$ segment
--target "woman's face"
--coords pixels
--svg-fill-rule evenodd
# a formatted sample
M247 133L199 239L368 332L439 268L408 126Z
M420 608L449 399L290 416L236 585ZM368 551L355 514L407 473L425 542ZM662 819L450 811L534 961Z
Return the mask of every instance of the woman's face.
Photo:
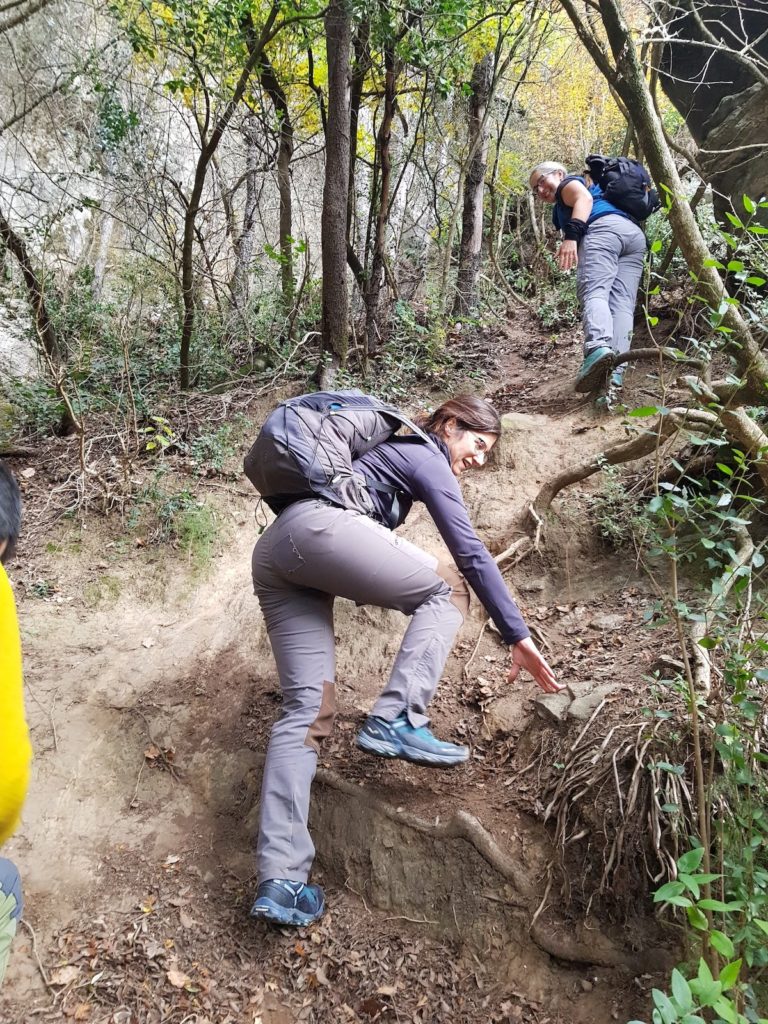
M532 174L530 180L530 187L535 196L547 203L554 203L557 189L564 176L563 171L553 171L542 175L539 171Z
M488 455L497 440L497 436L491 433L460 428L454 418L446 423L443 438L448 448L452 472L458 477L466 470L481 467L486 461Z

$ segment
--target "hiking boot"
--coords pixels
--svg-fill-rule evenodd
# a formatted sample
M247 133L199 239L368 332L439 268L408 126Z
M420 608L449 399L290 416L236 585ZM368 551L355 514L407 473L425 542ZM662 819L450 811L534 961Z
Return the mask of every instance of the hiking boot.
M585 357L577 374L575 384L575 390L580 393L586 393L597 390L604 383L614 358L614 351L607 347L599 347L589 352Z
M286 879L268 879L259 884L255 901L249 913L252 917L278 924L293 926L306 926L319 919L325 911L324 894L320 887Z
M623 407L620 401L623 375L618 370L614 370L610 377L608 385L604 393L597 398L595 404L597 411L608 413Z
M469 749L464 746L438 740L426 726L414 727L408 722L407 716L404 711L398 718L391 722L375 716L369 716L358 734L356 742L358 747L369 753L388 758L397 758L421 765L447 767L465 762L469 755Z

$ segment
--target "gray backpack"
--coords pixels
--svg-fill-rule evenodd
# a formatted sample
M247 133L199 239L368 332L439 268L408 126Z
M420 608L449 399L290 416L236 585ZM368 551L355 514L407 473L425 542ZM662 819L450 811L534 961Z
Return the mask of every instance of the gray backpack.
M376 445L388 440L404 425L423 442L431 444L429 437L397 409L357 390L345 390L337 392L321 392L300 396L283 402L270 414L244 461L246 475L272 511L278 513L293 502L319 496L334 505L374 516L374 508L369 489L396 494L397 488L367 479L353 470L353 462Z

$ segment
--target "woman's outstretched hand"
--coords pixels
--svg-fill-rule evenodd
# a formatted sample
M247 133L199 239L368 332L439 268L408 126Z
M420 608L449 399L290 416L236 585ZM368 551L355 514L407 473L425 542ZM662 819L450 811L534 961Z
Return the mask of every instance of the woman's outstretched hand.
M541 654L535 644L529 637L518 642L511 648L512 658L512 664L507 677L510 683L515 681L521 669L524 669L531 674L541 689L549 693L559 692L565 687L558 683L551 668Z

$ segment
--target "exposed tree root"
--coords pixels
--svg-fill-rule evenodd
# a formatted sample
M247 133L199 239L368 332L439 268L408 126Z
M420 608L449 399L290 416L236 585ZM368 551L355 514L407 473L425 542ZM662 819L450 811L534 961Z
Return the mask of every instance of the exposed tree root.
M581 481L598 472L606 465L614 465L638 459L654 451L678 429L677 424L667 417L663 417L658 422L656 430L644 432L636 437L599 452L583 463L568 468L543 485L533 503L533 510L539 515L548 509L559 492L570 485Z
M655 966L660 957L656 951L652 951L654 963L649 963L647 952L640 956L635 956L619 948L598 931L588 931L582 928L575 934L563 931L562 927L548 926L537 920L529 933L531 938L538 947L560 961L605 967L626 967L638 973L643 972Z
M615 356L614 365L616 366L629 362L652 361L664 361L683 366L692 366L702 371L706 371L708 365L706 361L700 358L681 355L679 351L667 347L649 348L632 349L631 351Z
M532 510L538 514L547 510L558 493L566 487L581 481L598 472L607 465L614 465L635 460L650 454L681 429L697 426L716 427L720 422L718 416L703 410L687 409L683 407L669 410L656 421L654 429L646 431L636 437L595 454L586 462L570 467L543 485L532 505Z
M328 769L319 769L316 778L320 784L357 800L364 800L367 807L386 818L437 840L462 839L471 844L484 860L514 888L522 900L509 899L502 901L531 913L538 895L533 881L509 855L502 850L476 817L462 810L457 811L446 824L432 824L414 814L396 808L386 802L371 796L369 791L340 777ZM532 917L530 938L541 950L562 961L608 967L627 967L635 971L647 970L649 966L648 956L644 953L642 957L635 956L599 932L587 930L584 926L564 929L562 924L545 923Z
M512 885L521 896L532 899L536 893L534 883L512 858L503 851L475 816L459 809L446 824L432 824L412 813L400 810L383 801L371 796L370 791L339 777L336 773L326 769L319 769L316 778L319 783L359 800L365 799L366 806L391 820L434 838L441 839L461 838L470 843L487 862Z

